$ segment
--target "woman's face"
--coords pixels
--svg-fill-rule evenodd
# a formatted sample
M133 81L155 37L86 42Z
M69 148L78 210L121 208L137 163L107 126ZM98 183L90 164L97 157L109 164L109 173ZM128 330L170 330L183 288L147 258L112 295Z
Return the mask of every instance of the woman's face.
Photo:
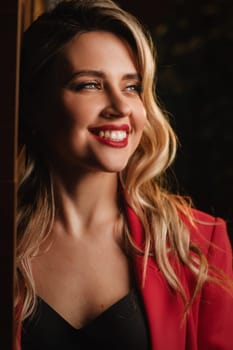
M48 160L61 167L70 167L85 171L100 171L115 172L120 171L126 166L129 159L139 144L146 118L146 112L140 97L141 84L131 49L122 39L109 32L94 31L84 33L76 37L66 45L63 53L56 62L45 92L48 96L46 105L43 106L43 125L47 125L43 130L48 148L45 153Z

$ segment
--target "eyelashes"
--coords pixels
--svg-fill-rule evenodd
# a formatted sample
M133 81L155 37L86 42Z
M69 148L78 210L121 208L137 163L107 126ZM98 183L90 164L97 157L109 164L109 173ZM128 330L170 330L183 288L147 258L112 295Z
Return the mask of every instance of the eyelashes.
M75 92L78 92L88 90L102 90L104 89L104 85L100 82L94 81L90 81L86 82L70 82L67 87L69 89ZM123 87L122 91L130 92L140 94L142 93L142 87L140 82L136 83L133 83L127 84Z
M72 82L68 84L68 88L73 91L77 92L83 90L96 90L94 89L100 90L101 88L101 84L97 82L93 81L89 81L91 82L79 82L81 83Z
M142 92L142 85L139 83L135 84L132 84L127 86L126 89L127 90L134 92L134 91L138 93L139 94L143 93Z

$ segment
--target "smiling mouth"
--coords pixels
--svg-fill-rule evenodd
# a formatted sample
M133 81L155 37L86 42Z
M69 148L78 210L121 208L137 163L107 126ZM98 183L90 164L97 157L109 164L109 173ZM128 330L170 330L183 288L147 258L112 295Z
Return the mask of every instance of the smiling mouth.
M97 135L102 138L108 139L114 141L121 141L127 138L127 132L122 130L105 130L107 131L102 130L100 131L99 131Z
M106 125L99 127L89 129L89 130L97 140L108 145L115 147L115 146L124 147L127 145L128 141L129 130L129 126L125 124L125 125L118 126L110 125Z

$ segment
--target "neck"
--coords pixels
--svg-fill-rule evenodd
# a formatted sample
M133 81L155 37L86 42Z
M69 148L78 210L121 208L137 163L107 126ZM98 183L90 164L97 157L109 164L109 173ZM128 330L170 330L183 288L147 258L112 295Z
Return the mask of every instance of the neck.
M55 194L56 216L55 225L56 225L67 233L73 234L77 234L77 232L86 232L89 228L94 227L101 223L115 221L119 213L117 189L117 173L99 173L91 172L74 179L69 177L69 179L65 179L58 175L53 175L54 189Z

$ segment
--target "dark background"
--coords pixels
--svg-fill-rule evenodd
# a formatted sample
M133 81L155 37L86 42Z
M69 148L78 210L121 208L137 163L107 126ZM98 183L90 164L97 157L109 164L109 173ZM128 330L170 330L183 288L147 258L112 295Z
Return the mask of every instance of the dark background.
M158 85L157 92L161 102L169 113L171 123L177 134L180 142L176 160L173 167L176 177L173 176L172 181L179 193L191 196L196 207L209 213L224 218L227 222L230 238L233 244L233 165L232 161L233 139L233 21L233 0L227 0L169 0L146 0L142 1L128 0L117 1L121 6L135 15L150 30L158 52Z

